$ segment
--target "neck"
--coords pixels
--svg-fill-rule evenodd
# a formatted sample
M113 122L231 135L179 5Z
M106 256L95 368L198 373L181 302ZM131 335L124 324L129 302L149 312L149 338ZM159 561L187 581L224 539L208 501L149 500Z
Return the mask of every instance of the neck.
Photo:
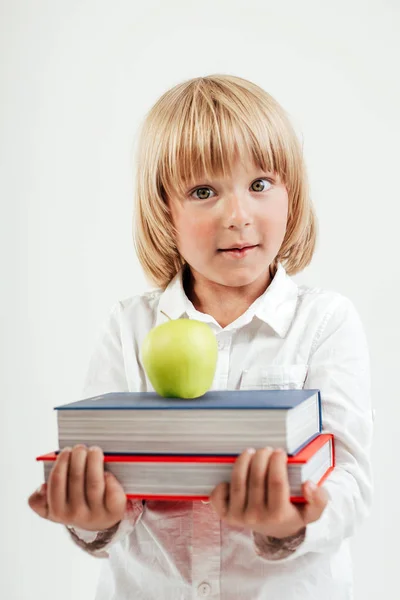
M231 287L208 281L204 281L200 278L195 277L189 268L185 268L183 283L186 294L198 311L213 317L222 328L224 328L245 313L254 301L264 293L269 286L273 278L274 274L271 268L265 273L265 277L261 278L249 285L238 287Z

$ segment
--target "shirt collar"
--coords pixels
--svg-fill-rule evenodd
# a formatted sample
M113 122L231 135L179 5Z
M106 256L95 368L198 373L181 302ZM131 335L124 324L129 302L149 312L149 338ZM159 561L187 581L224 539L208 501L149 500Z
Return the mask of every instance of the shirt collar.
M224 329L228 330L242 327L256 317L268 324L281 338L285 337L294 317L297 303L298 291L298 286L288 274L282 264L278 263L277 271L271 283L265 292L251 304L245 313ZM212 316L197 311L185 293L182 279L184 266L182 267L161 294L157 311L156 326L168 320L167 315L172 319L180 318L185 315L190 318L213 324L222 329Z

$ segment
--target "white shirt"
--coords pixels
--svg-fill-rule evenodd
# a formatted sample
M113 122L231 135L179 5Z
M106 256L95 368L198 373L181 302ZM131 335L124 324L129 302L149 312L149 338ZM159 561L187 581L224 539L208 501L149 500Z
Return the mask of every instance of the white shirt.
M150 329L167 320L162 311L172 319L185 318L198 319L209 324L217 336L219 353L212 389L281 389L300 388L321 389L323 431L335 434L336 467L324 485L331 498L320 520L307 526L305 539L295 550L277 552L262 538L253 536L251 530L230 527L219 520L211 505L201 502L129 501L125 517L114 535L101 547L101 537L92 532L76 531L83 543L75 537L76 542L94 555L109 557L103 564L96 600L192 600L206 597L214 600L306 600L317 599L346 600L352 598L352 571L348 539L370 511L372 495L370 452L372 437L372 417L370 395L369 353L363 326L352 302L339 293L297 285L280 263L277 272L268 289L234 322L222 329L212 316L197 311L184 293L181 270L164 291L155 290L117 302L112 308L90 363L83 398L113 391L153 391L140 360L140 346Z

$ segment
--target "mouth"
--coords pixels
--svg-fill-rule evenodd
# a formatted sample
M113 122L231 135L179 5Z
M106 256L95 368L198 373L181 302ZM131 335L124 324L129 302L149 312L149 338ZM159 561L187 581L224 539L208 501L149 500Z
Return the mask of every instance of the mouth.
M240 258L245 256L254 250L259 246L257 245L247 245L249 246L238 247L223 249L219 249L218 252L227 256L236 257L236 258Z

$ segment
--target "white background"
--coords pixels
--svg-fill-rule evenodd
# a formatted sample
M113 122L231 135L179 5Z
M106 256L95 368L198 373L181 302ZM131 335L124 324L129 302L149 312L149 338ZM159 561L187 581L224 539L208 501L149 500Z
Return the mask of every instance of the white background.
M350 297L361 314L370 344L373 394L376 411L374 451L375 501L372 516L353 540L356 600L398 598L399 520L398 489L399 359L399 182L399 45L400 13L398 0L273 1L157 1L51 0L1 0L0 5L0 48L1 306L1 525L0 597L9 600L83 600L92 599L101 559L93 559L71 543L62 527L42 520L27 507L27 497L42 482L42 472L34 457L56 447L56 425L53 406L79 399L91 350L112 303L148 288L134 253L131 235L133 196L133 157L138 125L161 93L185 79L213 73L229 73L250 79L274 95L288 111L303 140L321 232L313 264L295 280L336 290Z

